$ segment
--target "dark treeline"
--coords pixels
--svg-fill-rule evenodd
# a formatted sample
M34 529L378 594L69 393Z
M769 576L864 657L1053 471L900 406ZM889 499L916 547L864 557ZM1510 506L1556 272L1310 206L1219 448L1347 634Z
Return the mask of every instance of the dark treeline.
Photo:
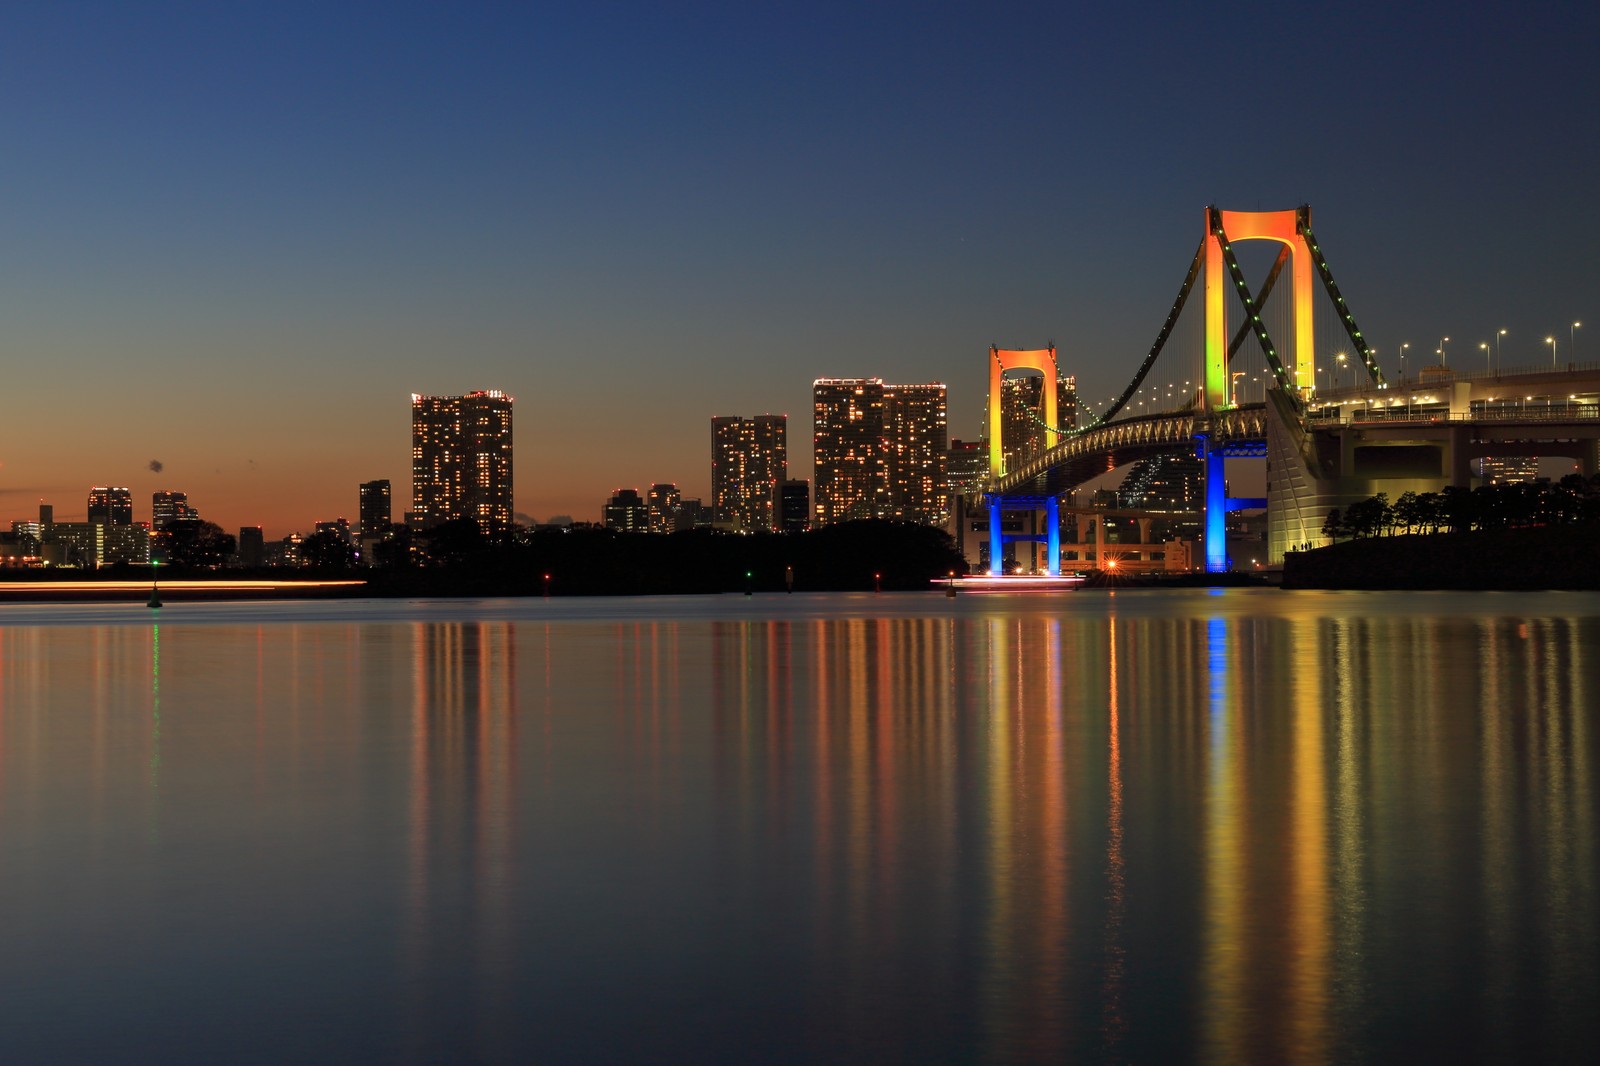
M1452 486L1435 493L1404 493L1392 503L1384 492L1329 513L1321 532L1335 541L1410 533L1460 533L1600 522L1600 475L1586 479L1574 473L1553 484L1543 481L1480 486L1471 490Z
M448 523L426 534L415 534L407 550L390 552L379 568L361 571L374 595L542 595L548 589L552 595L604 595L781 591L791 586L797 591L892 589L927 589L934 578L966 569L946 532L926 526L880 521L846 522L806 533L740 535L701 530L667 534L621 533L600 529L540 530L496 540L484 537L472 523ZM345 571L344 565L324 559L315 571L323 575Z

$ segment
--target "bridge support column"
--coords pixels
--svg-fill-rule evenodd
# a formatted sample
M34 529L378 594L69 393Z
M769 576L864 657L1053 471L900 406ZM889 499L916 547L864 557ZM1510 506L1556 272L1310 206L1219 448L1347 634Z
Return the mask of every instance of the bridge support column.
M1057 577L1060 572L1060 557L1059 500L1053 496L1021 496L1008 498L998 494L986 494L985 499L989 509L990 559L989 572L991 576L1002 576L1004 572L1004 545L1009 542L1029 543L1029 567L1037 566L1037 550L1030 545L1044 543L1047 549L1046 573ZM1007 536L1004 531L1004 513L1007 509L1026 512L1035 517L1043 511L1046 528L1044 532L1020 533ZM1036 521L1029 520L1031 525L1037 526Z
M1225 573L1228 569L1226 538L1226 518L1227 506L1224 451L1214 446L1209 434L1202 434L1197 438L1204 462L1205 480L1204 547L1207 573Z
M1045 514L1046 514L1047 574L1053 577L1059 577L1061 572L1060 561L1060 532L1059 499L1051 495L1046 501Z
M994 577L1003 576L1004 569L1003 505L998 497L992 496L987 498L989 519L989 574Z

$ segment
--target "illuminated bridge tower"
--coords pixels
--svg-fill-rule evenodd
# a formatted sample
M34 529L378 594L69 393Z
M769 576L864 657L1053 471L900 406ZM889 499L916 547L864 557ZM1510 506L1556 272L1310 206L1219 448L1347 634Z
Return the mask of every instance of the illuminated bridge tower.
M1314 252L1306 237L1310 230L1310 208L1303 206L1295 210L1243 212L1206 208L1206 234L1202 246L1205 295L1203 404L1208 414L1231 407L1228 370L1229 349L1226 293L1232 288L1242 297L1249 325L1261 340L1278 387L1294 397L1313 389L1315 380L1313 297ZM1280 261L1286 257L1291 270L1293 335L1292 348L1287 361L1272 347L1231 248L1233 241L1266 240L1281 243ZM1266 507L1265 499L1227 499L1224 460L1236 456L1265 457L1265 445L1217 446L1208 432L1197 435L1197 451L1205 462L1204 546L1207 572L1218 573L1227 571L1226 513L1231 510Z
M1032 370L1043 373L1045 381L1041 391L1041 414L1044 425L1044 449L1054 448L1060 440L1058 401L1059 369L1056 348L1052 345L1038 350L1003 350L991 345L988 424L990 481L1006 473L1006 454L1002 438L1003 424L1002 402L1003 376L1009 369ZM1047 573L1056 577L1060 572L1059 502L1056 496L1002 496L992 493L988 495L990 572L994 577L1003 574L1004 544L1008 541L1044 541L1047 546ZM1004 535L1003 513L1007 508L1044 512L1046 532L1042 535Z

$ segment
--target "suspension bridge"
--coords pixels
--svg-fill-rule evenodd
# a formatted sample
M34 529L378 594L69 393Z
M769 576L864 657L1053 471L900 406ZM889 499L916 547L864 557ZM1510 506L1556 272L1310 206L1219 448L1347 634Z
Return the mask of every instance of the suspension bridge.
M1056 349L990 349L988 512L991 575L1003 573L1005 542L1044 541L1049 574L1060 574L1059 501L1064 494L1125 464L1161 455L1192 454L1204 461L1203 533L1205 568L1212 573L1227 571L1226 516L1230 510L1266 509L1268 563L1301 545L1320 543L1327 512L1380 492L1437 491L1447 485L1470 485L1472 459L1505 455L1570 456L1587 477L1600 468L1600 363L1459 373L1442 364L1391 384L1337 284L1312 226L1309 205L1286 211L1240 212L1206 208L1204 233L1169 313L1134 377L1120 395L1082 427L1061 425L1054 387L1040 389L1044 447L1036 455L1008 458L1002 443L1001 381L1009 371L1035 372L1053 384L1059 375ZM1172 407L1153 411L1150 401L1131 407L1184 323L1191 335L1166 362L1186 383ZM1224 463L1231 458L1266 460L1266 498L1228 498ZM1250 288L1233 245L1258 241L1277 246L1277 255L1257 289ZM1043 513L1043 534L1006 534L1004 512L1020 510ZM1253 380L1259 368L1265 384L1260 401L1239 403L1238 378ZM1185 318L1182 313L1197 288L1204 299L1201 313ZM1326 297L1323 333L1318 336L1317 289ZM1287 297L1270 301L1286 269L1289 277ZM1236 305L1239 325L1230 333L1229 305Z

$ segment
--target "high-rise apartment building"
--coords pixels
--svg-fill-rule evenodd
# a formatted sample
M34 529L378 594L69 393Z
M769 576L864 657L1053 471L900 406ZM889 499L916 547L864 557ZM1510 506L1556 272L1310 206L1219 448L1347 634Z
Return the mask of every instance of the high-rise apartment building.
M152 530L156 532L160 531L173 521L186 518L198 517L198 513L188 506L186 493L174 491L156 491L152 497Z
M775 529L774 490L779 483L787 479L786 416L767 414L746 419L738 416L712 417L712 504L715 525L719 528L743 532L771 531Z
M946 470L948 458L947 387L939 383L904 385L886 384L879 378L819 379L814 383L814 454L813 509L816 525L861 518L893 518L927 524L943 524L946 513Z
M883 517L887 512L888 487L884 447L884 382L878 378L825 378L814 381L814 455L813 508L817 527L851 519Z
M1038 374L1003 379L1001 389L1002 448L1005 459L1005 469L1012 470L1044 449L1047 431L1043 421L1042 390L1046 379ZM1076 428L1078 403L1075 377L1065 375L1057 378L1057 430Z
M884 435L888 506L888 517L921 524L943 525L947 517L946 473L948 452L947 387L941 383L884 385Z
M380 479L359 484L359 531L362 536L369 537L381 535L388 530L392 523L391 482L387 479Z
M125 487L92 487L87 500L87 518L89 522L110 526L131 526L133 522L133 500L131 490Z
M680 491L674 483L657 483L650 486L646 499L648 510L648 524L650 532L665 533L673 532L673 516L681 501Z
M462 396L412 396L412 483L413 511L424 528L452 519L471 518L487 533L507 530L512 523L512 398L499 391L475 391Z

